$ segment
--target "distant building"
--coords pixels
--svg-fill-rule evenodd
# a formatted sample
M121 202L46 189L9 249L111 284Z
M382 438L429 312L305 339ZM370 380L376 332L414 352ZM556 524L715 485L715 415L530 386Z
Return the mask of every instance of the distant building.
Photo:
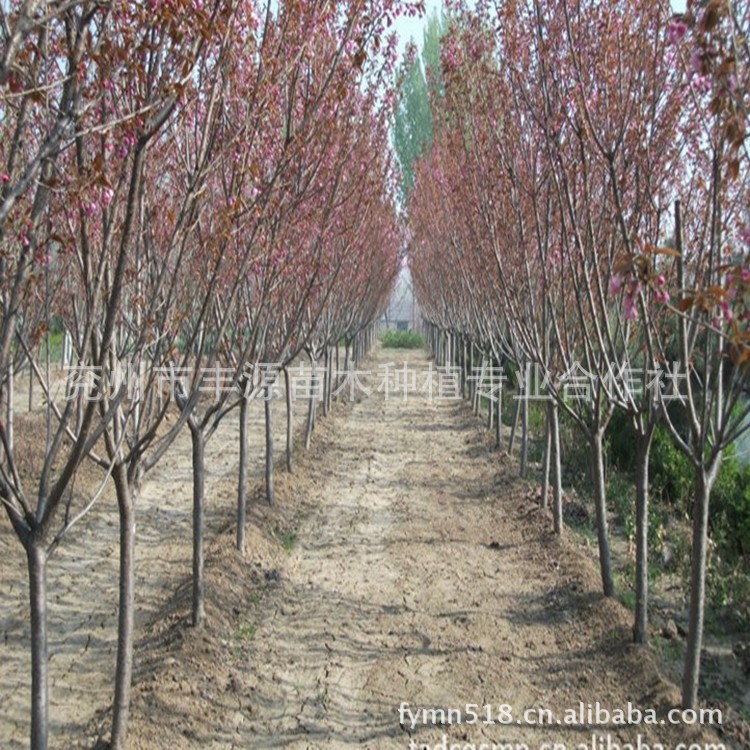
M417 330L421 324L419 309L414 293L409 269L403 268L398 278L392 294L388 309L379 322L380 330Z

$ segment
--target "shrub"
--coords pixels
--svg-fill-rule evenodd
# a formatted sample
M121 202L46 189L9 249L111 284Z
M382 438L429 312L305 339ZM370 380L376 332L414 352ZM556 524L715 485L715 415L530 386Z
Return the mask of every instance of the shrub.
M386 331L382 337L382 343L384 347L389 348L416 349L424 347L425 343L422 335L416 331L409 330L407 331Z
M691 463L683 453L677 448L668 431L664 426L658 425L655 430L650 453L649 469L651 490L654 497L660 499L674 508L692 514L692 507L694 491L694 469Z
M726 452L719 475L712 491L712 531L722 554L731 560L750 555L750 466L741 466L734 450L731 446Z

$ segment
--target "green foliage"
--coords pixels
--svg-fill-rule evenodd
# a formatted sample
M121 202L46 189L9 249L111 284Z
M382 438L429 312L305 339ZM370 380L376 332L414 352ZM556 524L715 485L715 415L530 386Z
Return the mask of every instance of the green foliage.
M662 660L669 663L680 661L683 655L683 647L682 643L679 639L671 638L666 638L658 634L653 636L651 643L652 647L660 654Z
M746 562L732 564L727 562L717 554L713 554L708 567L706 584L709 603L710 623L713 629L723 630L728 629L746 630L750 624L750 580L746 568Z
M626 474L632 475L635 469L634 432L631 420L627 413L620 409L616 409L612 416L605 436L608 465L613 467Z
M283 531L278 528L274 530L274 535L284 550L288 552L291 552L297 541L297 534L292 531Z
M424 33L422 59L415 55L406 57L398 73L399 99L394 122L393 142L402 173L402 198L405 202L414 185L414 166L417 160L431 148L433 140L433 124L432 105L443 96L444 88L440 59L440 41L445 29L442 20L434 13L429 19Z
M695 475L693 466L687 458L675 445L671 436L665 427L658 425L655 432L651 449L649 467L651 491L654 498L658 498L675 509L691 513L694 491Z
M437 102L444 96L445 88L442 72L441 59L441 39L446 30L445 20L435 12L429 17L424 33L423 40L422 59L425 71L425 77L431 102Z
M394 123L394 145L402 173L402 196L405 201L414 185L414 163L432 146L433 134L433 123L427 86L420 61L416 57L411 60L407 58L402 65L399 75L399 87L400 95Z
M741 466L732 447L726 451L722 466L711 494L712 510L712 532L722 555L731 560L750 556L750 466Z
M416 349L424 347L425 343L423 336L419 333L410 329L409 331L386 331L382 337L382 345L386 348Z
M636 500L635 486L630 475L624 473L618 470L612 470L608 478L607 485L607 497L614 508L618 519L624 530L626 537L631 544L635 544L636 526ZM664 548L666 537L666 527L667 515L661 504L649 497L648 516L649 579L654 580L661 571L659 566Z
M582 438L582 434L578 426L573 419L564 409L560 409L560 415L559 419L561 452L563 460L563 472L566 481L577 487L584 493L591 493L593 486L591 468L591 450L586 440Z
M246 623L241 626L238 629L235 633L235 639L239 641L244 642L250 641L254 639L256 632L256 626L251 623Z

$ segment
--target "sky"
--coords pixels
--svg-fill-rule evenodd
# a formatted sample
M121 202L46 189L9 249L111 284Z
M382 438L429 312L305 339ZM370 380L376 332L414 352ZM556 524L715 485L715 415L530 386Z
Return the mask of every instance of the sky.
M412 38L415 42L420 49L423 42L423 32L426 26L427 18L432 15L434 11L439 11L442 5L441 0L425 0L425 6L426 12L424 16L420 17L410 18L402 16L395 22L394 27L399 36L399 53L402 55L406 46Z
M394 27L399 36L399 51L401 55L411 38L416 42L418 47L421 48L423 40L423 32L426 25L427 18L435 11L440 9L442 4L440 0L425 0L426 14L420 18L414 18L402 17L397 20ZM686 8L686 0L672 0L672 8L674 12L684 12Z

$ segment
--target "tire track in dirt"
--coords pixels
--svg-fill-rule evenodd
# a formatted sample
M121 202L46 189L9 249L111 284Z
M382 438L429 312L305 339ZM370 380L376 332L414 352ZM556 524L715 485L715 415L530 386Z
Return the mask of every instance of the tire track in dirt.
M233 737L202 737L202 746L234 748L401 748L449 739L466 742L526 742L531 749L547 741L563 741L571 748L592 740L592 728L616 742L634 741L643 727L547 727L486 725L400 726L398 708L402 702L413 708L465 708L466 704L510 704L516 713L529 707L550 708L559 718L567 708L598 701L611 709L626 707L627 700L663 711L678 702L677 690L659 676L652 653L627 646L628 615L619 604L599 597L597 575L588 556L571 540L558 541L548 530L550 522L533 501L530 485L517 479L515 462L488 449L487 436L464 404L431 401L412 393L407 401L374 393L336 419L309 470L315 480L308 504L314 508L300 530L300 541L283 570L283 582L258 627L247 662L240 664L247 688L248 718ZM649 740L673 744L695 734L661 725ZM377 373L395 354L380 350L369 364L371 389L377 385ZM408 367L421 371L428 366L423 353L409 353Z

